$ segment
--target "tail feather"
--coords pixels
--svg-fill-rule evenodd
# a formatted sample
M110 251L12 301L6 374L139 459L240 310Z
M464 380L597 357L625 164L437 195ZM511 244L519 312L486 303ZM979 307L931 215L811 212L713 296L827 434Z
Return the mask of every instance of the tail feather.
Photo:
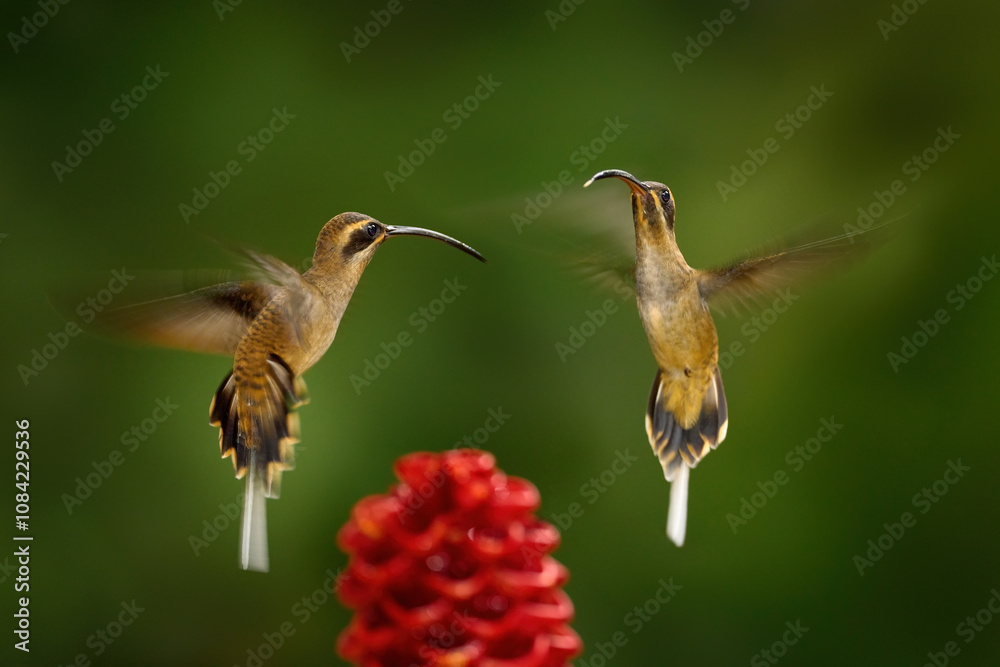
M685 540L687 512L689 470L688 466L680 466L671 484L670 499L666 531L668 537L678 546L683 546Z
M250 450L249 454L250 462L245 480L246 487L241 527L240 550L240 562L243 569L264 572L269 571L269 562L266 511L266 492L265 484L259 473L260 467L256 462L257 455L256 450Z
M237 479L246 478L241 545L241 564L243 568L264 571L268 569L265 498L279 498L282 472L294 468L294 446L299 440L299 423L295 408L307 401L305 385L279 357L271 356L267 361L267 373L263 391L252 400L239 400L240 392L232 372L222 382L210 406L210 424L220 428L220 451L222 458L231 457ZM250 433L240 427L242 423L250 423ZM249 412L241 423L241 409Z
M728 410L720 372L717 368L702 401L700 414L694 424L686 429L675 414L666 408L662 372L658 370L653 383L646 414L646 429L652 449L660 461L666 479L672 483L667 529L668 536L679 546L683 545L686 529L687 502L689 469L694 467L708 452L710 447L714 449L724 440L728 426Z

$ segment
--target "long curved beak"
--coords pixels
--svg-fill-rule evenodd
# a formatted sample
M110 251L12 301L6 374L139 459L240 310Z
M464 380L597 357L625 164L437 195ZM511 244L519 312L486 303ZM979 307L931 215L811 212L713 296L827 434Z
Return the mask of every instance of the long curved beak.
M435 231L416 227L386 225L386 237L411 235L416 236L424 236L441 241L466 253L485 263L487 260L477 251L471 247L453 238Z
M584 184L584 188L588 186L596 180L612 177L618 178L626 182L634 193L639 194L649 194L650 190L646 184L642 182L627 172L615 169L601 171L596 174Z

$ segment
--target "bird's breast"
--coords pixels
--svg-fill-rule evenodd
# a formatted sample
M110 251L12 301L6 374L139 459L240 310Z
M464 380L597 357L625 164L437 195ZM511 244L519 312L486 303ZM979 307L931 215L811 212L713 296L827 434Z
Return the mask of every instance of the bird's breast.
M661 391L665 408L670 411L684 428L691 428L698 421L704 399L718 362L718 344L714 323L698 295L683 293L670 298L646 301L640 305L640 312L653 355L661 372Z
M339 321L326 316L310 317L297 322L294 334L294 343L287 353L290 358L285 361L294 369L297 374L301 374L318 362L328 350L334 340L338 327Z
M255 349L280 357L296 375L300 375L321 359L334 340L340 319L332 317L324 303L319 301L311 303L309 308L301 312L296 311L285 299L274 299L258 316L248 330L240 344L245 352Z
M639 311L653 353L663 371L693 372L714 370L718 355L718 340L713 320L696 289L679 293L640 298Z

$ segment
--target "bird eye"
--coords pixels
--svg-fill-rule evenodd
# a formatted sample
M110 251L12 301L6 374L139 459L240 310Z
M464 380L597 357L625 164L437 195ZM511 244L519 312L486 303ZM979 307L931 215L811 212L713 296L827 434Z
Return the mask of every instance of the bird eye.
M372 222L365 226L364 230L371 239L375 239L378 235L379 229L377 223Z
M660 192L660 198L662 203L665 204L669 202L671 197L669 190L665 189Z

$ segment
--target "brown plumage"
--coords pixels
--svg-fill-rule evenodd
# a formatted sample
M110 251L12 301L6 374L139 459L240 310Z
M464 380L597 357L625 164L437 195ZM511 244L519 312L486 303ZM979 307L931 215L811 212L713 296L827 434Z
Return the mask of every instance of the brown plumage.
M728 427L728 409L718 361L718 336L708 305L723 302L751 307L757 299L822 267L832 266L874 244L859 242L860 232L792 245L777 245L772 249L719 268L701 271L688 266L675 239L675 201L668 187L658 182L643 182L622 170L604 170L585 183L616 176L630 186L636 246L636 298L639 312L657 367L647 407L645 424L649 442L672 486L666 534L680 547L685 540L689 470L725 439Z
M362 274L378 247L389 237L407 235L425 236L445 242L485 262L476 250L448 236L420 228L389 226L361 213L342 213L326 223L319 233L311 267L303 274L273 257L247 252L262 280L221 283L176 296L141 303L107 312L100 324L106 328L164 346L234 356L233 370L223 381L210 405L210 423L220 428L220 451L223 458L231 456L237 477L247 479L241 538L241 564L244 569L268 570L265 499L279 496L282 472L294 467L294 446L299 437L296 408L307 400L303 374L323 356L335 338L338 326Z

